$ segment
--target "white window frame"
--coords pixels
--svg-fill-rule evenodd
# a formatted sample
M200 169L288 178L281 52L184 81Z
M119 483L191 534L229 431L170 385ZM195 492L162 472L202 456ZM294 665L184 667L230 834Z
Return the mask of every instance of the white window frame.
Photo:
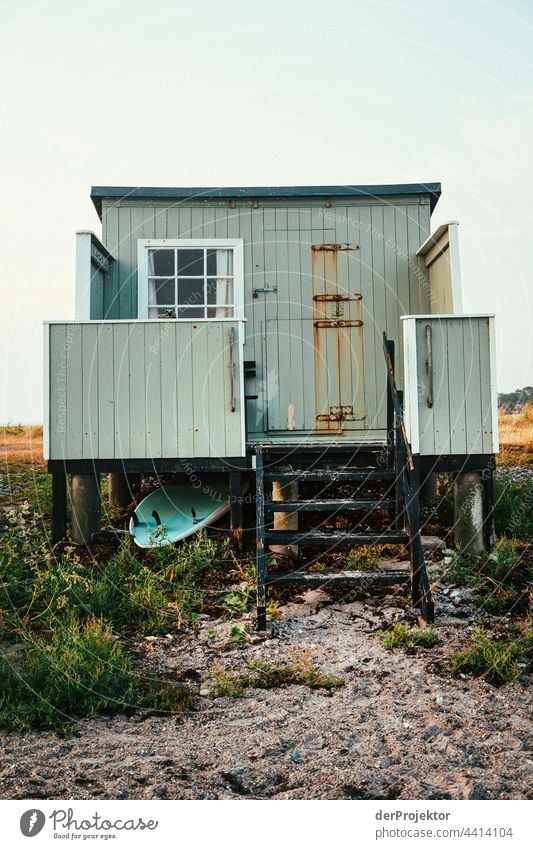
M138 239L138 302L137 315L138 319L149 319L148 308L148 249L157 248L182 248L233 249L234 309L234 316L221 318L182 318L170 319L174 321L188 322L195 321L231 321L244 319L244 281L243 258L243 239L236 239L221 238L205 239L196 238L192 239ZM156 321L159 319L150 319Z

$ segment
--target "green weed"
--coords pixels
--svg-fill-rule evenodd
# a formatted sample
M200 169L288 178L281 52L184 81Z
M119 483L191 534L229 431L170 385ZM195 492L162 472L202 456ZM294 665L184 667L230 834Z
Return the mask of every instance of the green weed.
M477 676L483 675L494 684L501 684L516 679L521 672L517 662L520 658L531 659L533 650L532 631L524 630L515 640L496 640L488 637L482 627L477 627L463 650L455 652L450 659L448 665L449 670L454 673L463 672L469 672Z
M304 684L312 688L320 688L331 689L343 686L344 681L339 677L321 672L309 652L302 652L291 655L290 662L276 663L260 659L249 662L249 673L233 673L224 669L219 662L215 662L208 673L209 690L211 698L226 696L237 698L244 696L248 688L272 689L293 684Z
M74 719L102 714L131 713L135 708L144 707L159 711L184 709L190 702L190 696L185 690L164 680L146 678L132 671L130 657L113 635L109 627L97 620L91 619L82 624L73 619L67 622L48 639L41 637L30 637L10 655L0 654L0 725L12 729L25 730L31 727L66 730Z
M431 647L438 642L438 636L434 628L428 626L423 628L415 627L410 628L404 623L396 623L390 630L378 632L383 645L386 649L402 648L412 649L420 646L427 647Z

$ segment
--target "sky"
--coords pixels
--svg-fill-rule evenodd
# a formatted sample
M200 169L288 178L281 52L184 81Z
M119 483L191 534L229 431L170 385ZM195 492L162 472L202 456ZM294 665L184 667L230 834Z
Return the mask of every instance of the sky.
M509 391L533 383L533 53L533 2L529 0L408 0L332 0L326 4L312 0L40 0L0 0L0 85L2 120L0 139L0 289L0 424L42 422L42 321L74 317L75 230L90 229L100 235L100 223L89 197L91 185L149 186L359 184L441 181L443 193L432 219L433 227L446 220L459 220L464 312L497 313L498 390Z

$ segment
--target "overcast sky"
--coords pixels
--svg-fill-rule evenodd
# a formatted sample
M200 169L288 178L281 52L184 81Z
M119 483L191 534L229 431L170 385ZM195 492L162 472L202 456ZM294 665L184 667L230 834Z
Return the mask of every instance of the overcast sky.
M465 312L497 312L499 391L506 391L532 383L533 149L533 3L529 0L391 0L330 0L234 0L207 2L200 0L0 0L1 132L1 206L0 423L42 421L42 320L74 318L74 230L88 228L100 233L99 222L89 198L90 185L242 185L379 183L441 181L443 192L432 222L459 219Z

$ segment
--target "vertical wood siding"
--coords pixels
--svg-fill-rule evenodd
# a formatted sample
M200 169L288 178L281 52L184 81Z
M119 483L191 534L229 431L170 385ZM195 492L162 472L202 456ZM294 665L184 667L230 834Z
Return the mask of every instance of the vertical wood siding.
M313 317L311 245L324 243L357 244L360 250L339 255L338 285L362 296L366 429L369 433L383 431L386 425L386 377L381 338L383 330L397 343L397 370L401 386L403 371L403 343L400 331L400 315L429 312L428 274L424 263L415 253L429 234L430 204L400 201L366 203L360 201L347 204L334 204L328 208L313 202L263 203L256 209L239 201L235 209L224 203L165 206L162 202L103 203L103 241L117 258L111 285L106 288L106 318L135 319L137 312L137 239L142 238L242 238L244 243L244 271L246 328L244 359L256 361L256 378L247 381L246 392L260 397L248 403L249 437L253 440L267 435L268 383L265 355L267 323L277 318L291 320L303 343L289 346L290 373L303 375L297 407L302 411L302 420L308 420L314 409L314 379L307 373L310 354L305 342L306 335L302 321ZM283 374L286 366L287 340L279 339L277 373ZM278 292L253 298L254 288L275 288ZM156 446L169 437L151 434ZM180 431L180 439L190 440L191 434ZM193 437L199 450L203 437Z
M74 323L53 323L48 326L49 386L49 459L210 458L243 456L242 396L240 391L241 355L242 344L239 340L239 322L213 320L208 322L170 322L153 321ZM236 409L232 413L231 347L233 351L233 394Z
M497 419L494 414L496 391L495 376L493 372L493 318L482 316L471 316L435 318L425 316L419 319L411 318L405 319L407 343L414 355L407 358L406 379L410 434L416 433L417 429L412 420L416 415L418 424L418 443L415 436L413 450L423 455L440 455L491 454L498 450ZM431 327L433 370L433 407L428 407L429 378L427 365L428 357L426 338L426 326Z

